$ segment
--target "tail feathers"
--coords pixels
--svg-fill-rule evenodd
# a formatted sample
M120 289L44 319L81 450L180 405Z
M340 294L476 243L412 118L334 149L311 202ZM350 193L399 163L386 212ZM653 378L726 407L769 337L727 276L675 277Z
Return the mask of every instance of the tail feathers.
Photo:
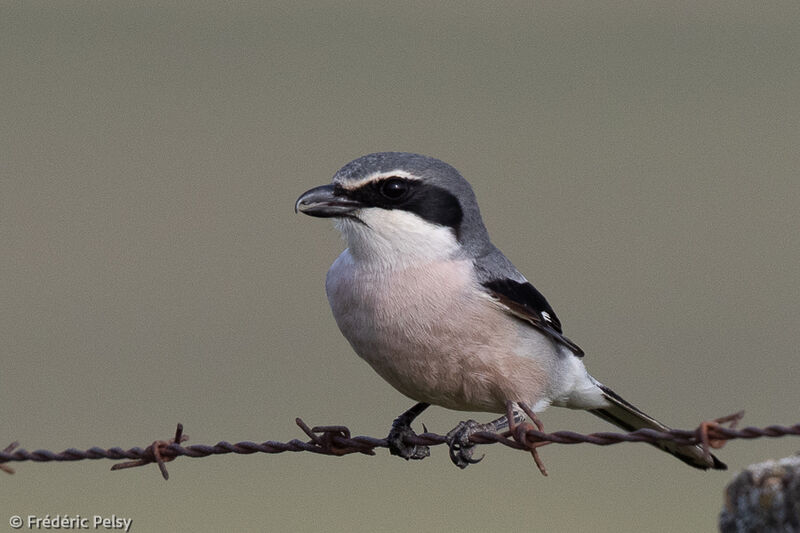
M643 412L622 398L604 385L597 383L603 394L610 404L608 407L590 410L591 413L627 431L634 431L638 429L647 428L662 431L670 431L668 427ZM726 465L713 455L707 456L699 445L685 446L680 446L668 441L659 441L653 445L693 467L705 470L710 469L723 470L728 469Z

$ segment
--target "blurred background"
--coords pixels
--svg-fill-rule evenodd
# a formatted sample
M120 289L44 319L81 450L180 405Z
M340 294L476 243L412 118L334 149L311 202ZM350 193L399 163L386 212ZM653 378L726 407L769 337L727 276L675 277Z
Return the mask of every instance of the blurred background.
M455 4L416 2L235 2L3 2L0 8L0 360L0 446L17 439L28 450L148 445L184 423L191 444L305 438L292 421L347 425L358 435L385 436L393 418L414 403L388 386L353 353L334 325L324 293L324 274L344 245L330 223L293 214L293 202L307 188L326 183L340 166L365 153L394 149L433 155L454 165L473 184L493 240L550 300L571 338L585 349L588 370L632 402L674 427L693 428L701 421L746 409L745 426L799 423L800 209L800 7L795 3L701 2L476 2ZM11 515L112 515L133 518L132 531L294 530L407 531L522 529L549 531L713 531L728 480L747 464L798 452L800 440L784 439L733 442L718 453L731 471L700 473L645 445L546 447L541 453L551 475L543 479L528 455L492 445L481 464L459 471L440 446L427 461L410 463L387 455L334 458L303 454L228 456L170 463L167 483L154 466L110 473L111 461L15 465L15 476L0 475L1 530ZM588 414L553 408L542 415L546 429L588 432L614 429ZM433 408L419 419L441 434L464 418L492 416Z

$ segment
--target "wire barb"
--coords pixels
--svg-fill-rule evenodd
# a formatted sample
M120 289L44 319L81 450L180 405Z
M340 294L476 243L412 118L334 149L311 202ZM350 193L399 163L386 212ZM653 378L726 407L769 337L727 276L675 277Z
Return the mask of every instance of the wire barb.
M744 415L743 410L736 413L709 421L702 422L696 430L707 461L711 462L711 454L710 449L720 449L728 442L724 439L712 439L708 434L717 428L724 428L723 424L728 424L729 429L735 429Z
M354 453L375 455L375 448L388 448L387 439L353 435L345 425L309 426L299 417L295 422L309 440L303 441L296 439L286 442L267 441L260 443L245 441L233 444L222 440L215 445L182 445L188 438L183 432L183 426L178 424L174 438L167 440L156 440L144 449L136 447L126 450L117 447L106 449L95 447L85 450L71 448L59 453L45 450L28 451L17 448L19 443L13 443L0 452L0 470L9 473L15 472L6 463L30 461L38 462L75 461L94 459L129 460L114 465L111 470L119 470L156 463L164 479L169 479L165 464L181 456L200 458L212 455L297 452L303 451L332 456L342 456ZM730 440L800 436L800 423L790 426L771 425L762 428L750 427L735 429L743 413L735 414L703 422L695 430L671 430L667 432L643 429L628 433L601 433L583 434L567 431L544 433L539 425L537 430L530 424L517 424L502 433L475 432L468 439L476 445L498 443L514 449L524 450L532 454L541 472L547 474L543 464L538 457L537 449L546 444L574 444L585 443L603 446L625 442L639 442L652 443L666 440L681 445L700 445L707 451L718 448ZM403 437L408 445L433 446L446 444L446 436L428 432L426 428L425 433Z
M183 435L183 425L178 423L174 438L167 441L163 440L159 440L155 441L145 449L145 455L136 460L116 464L111 467L111 471L142 466L156 461L162 476L165 480L169 480L169 475L165 465L166 462L174 460L176 456L164 456L163 451L173 444L179 444L189 439L188 435Z
M515 432L515 438L524 446L528 448L540 472L544 476L548 476L547 471L538 453L538 448L552 442L547 440L533 441L528 441L528 431L535 429L527 423L523 421L516 427L519 428ZM531 408L525 402L518 402L518 404L535 425L538 434L543 434L544 430L543 424ZM513 408L510 401L507 406L510 427L513 426ZM519 429L526 430L524 434L516 435L520 433Z
M4 454L8 454L12 452L15 448L19 446L19 442L15 441L6 447L3 451ZM0 462L0 470L1 470L9 474L14 474L15 470L7 465Z

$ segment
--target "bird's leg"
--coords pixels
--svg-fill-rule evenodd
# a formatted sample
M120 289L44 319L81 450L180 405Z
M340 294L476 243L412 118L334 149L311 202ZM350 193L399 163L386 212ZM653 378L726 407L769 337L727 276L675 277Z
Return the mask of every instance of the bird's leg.
M405 442L406 436L417 436L411 427L413 420L427 408L431 405L427 403L421 402L416 404L394 420L389 434L387 438L390 454L399 456L407 460L412 459L423 459L430 455L429 447L424 445L410 445Z
M515 440L527 448L530 452L536 464L542 475L547 476L547 471L538 453L538 448L551 442L548 441L529 443L526 438L526 433L528 429L533 429L533 425L523 422L516 425L512 425L510 428L511 433ZM523 402L517 402L519 406L533 422L539 432L544 432L543 424L538 417L528 405ZM513 410L513 402L508 401L507 410L510 414Z
M519 412L512 412L510 415L501 417L488 423L481 424L473 420L463 421L446 435L446 441L449 447L449 451L450 457L453 463L460 468L465 468L470 464L474 464L479 462L484 458L473 459L472 456L476 445L470 441L471 435L480 432L486 432L497 433L509 426L509 416L513 420L515 424L521 421L523 417Z

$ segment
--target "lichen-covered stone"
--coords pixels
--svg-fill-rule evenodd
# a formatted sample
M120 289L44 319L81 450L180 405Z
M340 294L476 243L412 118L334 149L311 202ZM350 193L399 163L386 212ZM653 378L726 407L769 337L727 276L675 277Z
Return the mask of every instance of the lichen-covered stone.
M800 533L800 455L752 465L737 475L729 484L726 490L724 507L720 516L719 524L721 533L748 533L752 532L767 533L775 532L788 533Z

